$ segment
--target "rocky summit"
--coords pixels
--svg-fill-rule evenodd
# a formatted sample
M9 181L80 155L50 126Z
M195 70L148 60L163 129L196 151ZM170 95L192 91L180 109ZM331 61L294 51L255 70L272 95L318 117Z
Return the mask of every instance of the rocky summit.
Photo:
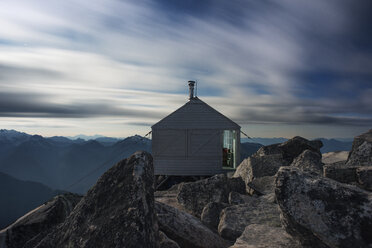
M372 193L362 190L356 186L343 184L333 180L302 171L297 168L291 167L282 167L278 173L276 181L276 197L281 210L283 225L289 233L299 238L303 244L313 247L367 247L372 244L372 238L371 234L372 226Z
M350 152L347 160L346 163L348 166L368 166L372 165L372 129L369 130L369 131L356 137L354 139L351 152Z
M159 238L158 227L154 205L154 180L151 154L144 152L137 152L128 158L118 163L105 173L98 181L94 187L89 190L86 196L82 199L63 223L55 228L38 242L33 242L25 247L121 247L146 247L150 248L159 247Z
M6 247L11 248L23 247L28 241L34 239L35 241L41 239L50 229L63 222L69 215L80 200L81 200L82 196L70 193L65 193L67 194L60 195L53 198L49 201L30 212L5 229L0 232L0 247L5 247L5 240L6 242Z
M370 131L357 137L347 160L322 159L320 149L323 144L319 141L310 141L298 136L283 143L262 147L240 164L232 176L221 174L195 181L178 183L167 190L155 191L152 156L145 152L137 152L115 165L103 175L84 197L71 194L61 195L32 211L6 229L0 232L0 248L25 247L33 248L54 247L115 247L209 248L302 248L372 247L371 231L372 227L372 170L370 146Z

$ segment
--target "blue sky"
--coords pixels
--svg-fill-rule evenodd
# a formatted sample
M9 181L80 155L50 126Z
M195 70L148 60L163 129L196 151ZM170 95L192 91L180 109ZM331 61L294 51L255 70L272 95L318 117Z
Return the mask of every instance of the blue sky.
M371 1L334 0L230 1L215 0L211 1L122 1L104 0L78 1L2 0L0 6L0 128L12 129L49 136L53 135L98 134L121 137L147 133L152 125L187 101L187 80L197 80L199 97L241 125L244 132L256 137L289 137L300 135L308 138L323 137L351 137L372 128L372 30Z

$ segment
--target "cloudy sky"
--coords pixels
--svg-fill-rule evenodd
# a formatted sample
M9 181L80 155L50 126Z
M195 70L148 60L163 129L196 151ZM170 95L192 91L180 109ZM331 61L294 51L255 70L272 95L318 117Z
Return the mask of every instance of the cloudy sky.
M309 138L322 137L351 137L372 128L372 1L334 0L284 0L278 1L258 0L187 0L183 1L165 0L161 1L67 0L1 0L0 8L0 128L12 129L49 136L55 135L98 134L120 137L147 133L152 125L187 101L187 80L197 80L199 97L241 125L244 132L256 137L288 137L299 135Z

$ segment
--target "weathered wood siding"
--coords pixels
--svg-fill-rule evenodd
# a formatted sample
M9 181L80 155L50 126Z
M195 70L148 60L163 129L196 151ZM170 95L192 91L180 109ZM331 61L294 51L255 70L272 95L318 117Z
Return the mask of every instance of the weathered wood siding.
M154 160L155 175L212 175L222 172L222 130L154 130L152 137L153 146L152 151Z
M152 126L152 153L154 160L155 175L212 175L223 172L222 165L222 147L223 143L222 136L223 130L236 130L240 135L240 126L205 103L197 98L193 98L184 105L157 123ZM237 143L236 158L240 158L239 148L240 142Z
M192 159L177 158L169 159L164 159L158 158L154 160L155 175L173 175L188 176L197 175L202 176L213 175L224 172L221 166L222 162L221 160L216 160L215 158L211 158L207 160L205 159L198 159L200 160Z

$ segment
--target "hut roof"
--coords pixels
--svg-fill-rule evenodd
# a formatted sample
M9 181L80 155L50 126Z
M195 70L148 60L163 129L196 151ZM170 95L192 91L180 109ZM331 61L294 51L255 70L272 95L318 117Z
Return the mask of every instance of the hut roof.
M152 129L240 129L240 126L216 110L198 98L194 97L181 107L152 126Z

